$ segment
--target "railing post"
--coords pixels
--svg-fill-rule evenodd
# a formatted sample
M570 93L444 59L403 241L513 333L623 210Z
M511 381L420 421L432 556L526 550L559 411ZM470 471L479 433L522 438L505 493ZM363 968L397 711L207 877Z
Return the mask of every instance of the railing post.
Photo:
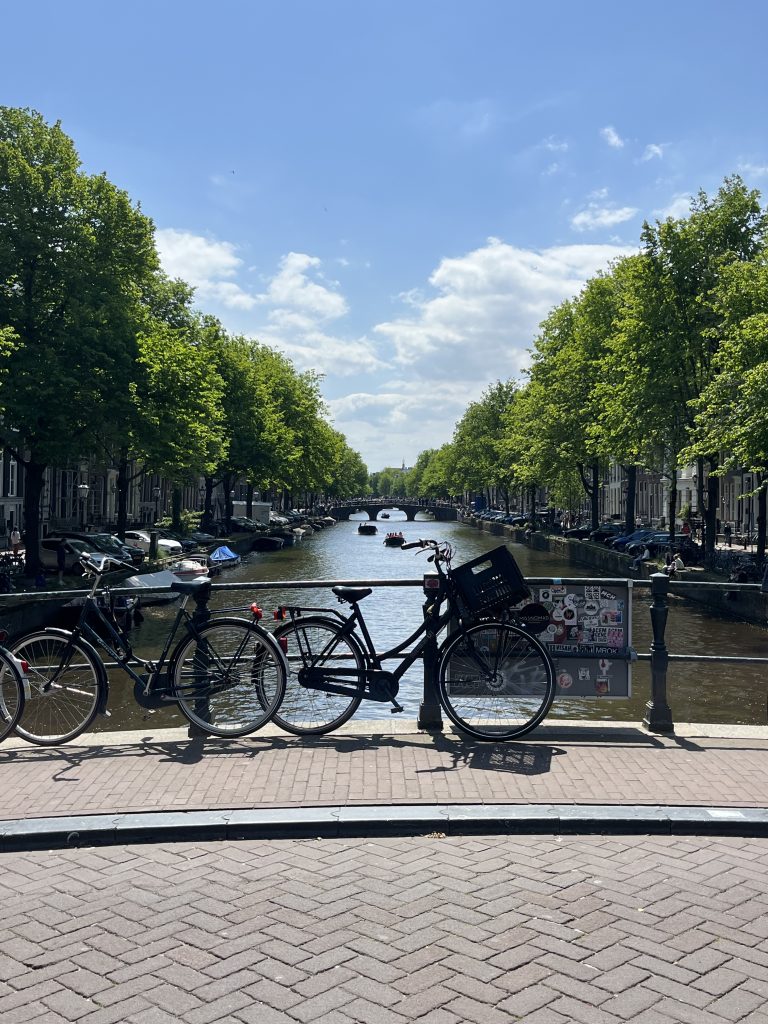
M651 732L662 733L674 732L672 713L667 700L667 672L669 656L665 641L665 632L668 614L669 577L664 573L655 573L650 576L652 600L650 612L653 634L651 646L651 698L646 705L646 714L642 724Z
M443 723L436 685L437 653L437 636L428 636L427 643L423 656L423 693L417 721L417 728L431 731L443 731ZM429 610L433 602L428 600L424 606L424 616L431 614Z

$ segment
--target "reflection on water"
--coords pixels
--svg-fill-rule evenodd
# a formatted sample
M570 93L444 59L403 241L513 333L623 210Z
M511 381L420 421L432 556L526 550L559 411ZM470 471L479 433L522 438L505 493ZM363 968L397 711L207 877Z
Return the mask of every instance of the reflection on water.
M456 523L406 522L403 513L390 512L390 518L380 522L378 535L358 535L356 521L347 521L306 537L294 546L279 552L252 554L239 568L225 572L218 582L276 581L273 591L215 593L212 608L239 608L243 614L253 598L265 609L267 625L274 607L283 604L342 609L325 585L302 591L280 588L279 581L292 580L362 581L380 579L418 579L431 568L423 553L384 546L383 539L389 529L402 530L406 541L423 537L449 541L454 547L456 564L476 556L501 543L496 537ZM671 662L668 675L669 699L675 721L766 723L766 667ZM722 616L714 616L696 607L673 599L670 609L666 637L669 653L725 654L765 656L768 648L766 630ZM378 649L388 649L411 633L420 620L423 597L420 587L376 588L361 606ZM650 670L647 661L633 665L633 696L628 700L557 698L550 716L637 721L643 717L650 687ZM151 714L134 705L131 682L121 673L111 673L110 719L99 719L101 729L140 729L151 720L153 728L185 723L172 709ZM175 612L173 607L144 609L145 622L132 631L136 651L146 657L158 653ZM533 551L522 545L509 545L525 576L554 577L587 575L587 570L577 570L549 553ZM633 599L633 647L640 652L649 652L652 635L649 616L650 594L647 588L636 592ZM399 698L409 719L417 716L423 677L418 662L403 679ZM390 718L389 706L365 701L357 717Z

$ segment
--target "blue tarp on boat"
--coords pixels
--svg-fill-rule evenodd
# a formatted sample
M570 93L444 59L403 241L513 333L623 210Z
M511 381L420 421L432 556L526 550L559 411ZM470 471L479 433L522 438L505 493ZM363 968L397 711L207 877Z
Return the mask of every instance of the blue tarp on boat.
M213 564L234 564L239 563L240 559L239 555L231 550L228 546L222 545L210 553L208 557L209 562Z

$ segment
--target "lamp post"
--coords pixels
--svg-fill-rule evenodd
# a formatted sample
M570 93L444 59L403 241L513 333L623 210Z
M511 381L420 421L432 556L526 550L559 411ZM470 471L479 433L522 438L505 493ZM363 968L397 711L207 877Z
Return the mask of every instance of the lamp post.
M87 482L82 482L77 485L78 495L80 503L81 513L81 528L85 531L86 517L86 512L87 500L89 492L89 486Z
M161 489L159 486L155 486L152 491L152 495L154 499L154 504L155 504L153 525L157 523L158 517L158 509L159 501L161 494Z

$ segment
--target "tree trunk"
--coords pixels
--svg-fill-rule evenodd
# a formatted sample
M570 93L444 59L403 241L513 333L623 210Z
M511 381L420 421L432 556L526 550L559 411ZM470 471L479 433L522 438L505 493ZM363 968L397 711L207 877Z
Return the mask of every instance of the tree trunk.
M623 467L626 473L625 519L626 527L625 533L628 535L635 531L635 515L637 484L637 465L632 465Z
M718 455L708 457L709 473L707 480L707 498L705 540L705 558L711 558L715 551L717 536L717 520L719 509L719 477L713 475L713 471L718 468Z
M674 544L675 536L675 529L677 506L677 470L673 468L671 474L671 482L668 497L668 518L671 543Z
M128 492L129 486L128 461L128 456L127 449L123 449L120 453L118 464L117 489L117 532L120 539L124 541L127 525Z
M206 475L204 478L205 489L204 504L203 512L201 518L201 530L205 532L213 532L212 494L214 485L214 479L210 476Z
M591 465L591 491L590 495L591 513L591 529L595 530L600 526L599 517L600 476L599 464L596 462Z
M768 504L767 498L768 494L768 481L763 474L757 474L760 481L760 490L758 495L757 518L757 540L756 553L761 565L765 557L766 549L766 508Z
M183 527L181 518L182 504L182 489L178 486L173 486L171 497L171 506L172 530L178 533L183 533Z
M252 518L253 512L253 506L254 486L252 483L248 483L246 489L246 508L245 513L248 518Z
M40 501L43 489L43 483L46 466L31 459L24 464L25 472L24 497L24 520L25 572L27 576L36 576L42 565L39 551L40 529Z

